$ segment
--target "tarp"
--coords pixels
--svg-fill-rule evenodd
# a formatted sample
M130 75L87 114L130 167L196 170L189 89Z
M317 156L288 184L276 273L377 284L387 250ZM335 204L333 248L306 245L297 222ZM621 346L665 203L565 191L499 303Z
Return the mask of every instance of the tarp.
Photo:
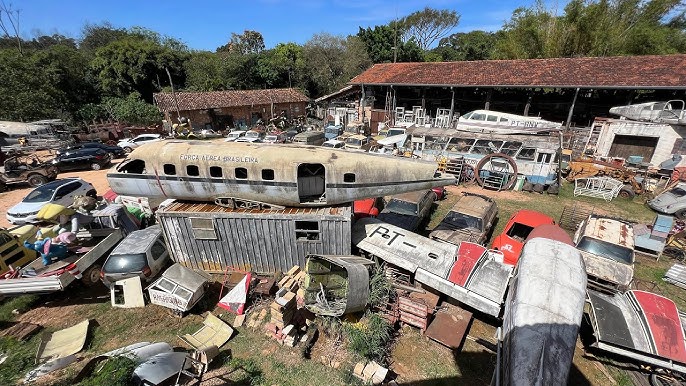
M223 297L219 301L218 306L239 315L243 314L249 288L251 273L247 273L241 281Z

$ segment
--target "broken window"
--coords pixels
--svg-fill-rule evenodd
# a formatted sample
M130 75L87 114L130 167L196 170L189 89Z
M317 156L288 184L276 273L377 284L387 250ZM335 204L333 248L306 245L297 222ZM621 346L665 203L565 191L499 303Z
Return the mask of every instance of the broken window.
M503 146L502 150L501 148L501 153L503 153L509 156L514 156L522 145L522 142L516 141L507 141Z
M552 154L550 153L539 153L537 159L536 163L542 163L546 164L550 163L550 162L552 158Z
M214 222L212 218L196 217L190 217L191 228L192 228L194 238L197 239L214 240L218 239L216 231L214 226Z
M199 170L198 166L194 165L187 165L186 170L187 175L190 176L199 176Z
M245 168L235 168L235 178L238 179L247 179L248 177L247 169Z
M516 157L517 159L522 160L534 160L534 158L536 150L535 148L522 148L518 155Z
M273 169L262 169L262 179L265 180L274 180L275 177Z
M210 176L213 178L222 178L223 176L223 172L221 167L215 166L211 166L210 169Z
M475 144L471 152L471 153L478 154L486 155L494 153L497 153L503 143L503 141L482 140L478 140Z
M176 175L176 168L174 164L164 164L163 167L164 174L169 175Z
M356 179L356 175L353 173L345 173L343 178L344 182L349 183L354 183Z
M137 159L133 159L129 161L126 161L119 166L117 170L122 173L126 173L141 174L145 172L145 161Z
M296 240L301 241L306 241L319 240L320 238L319 223L316 221L295 221L296 235Z
M446 150L449 152L467 153L475 141L474 139L456 138L455 137L450 139Z

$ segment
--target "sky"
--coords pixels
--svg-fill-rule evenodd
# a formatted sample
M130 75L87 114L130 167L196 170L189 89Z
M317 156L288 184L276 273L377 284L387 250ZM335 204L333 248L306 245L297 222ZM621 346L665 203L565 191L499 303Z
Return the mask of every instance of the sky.
M422 1L400 0L200 0L193 1L166 0L2 0L8 6L19 11L19 24L22 37L26 38L57 33L70 37L79 38L84 25L108 22L117 27L141 26L182 41L191 49L212 51L228 42L232 32L239 34L248 29L262 33L267 50L278 44L292 42L302 45L315 35L323 32L342 37L357 34L360 26L364 28L387 24L396 18L400 18L427 7L442 10L454 10L461 16L459 24L451 33L479 30L496 31L509 19L515 8L532 4L534 0L426 0Z

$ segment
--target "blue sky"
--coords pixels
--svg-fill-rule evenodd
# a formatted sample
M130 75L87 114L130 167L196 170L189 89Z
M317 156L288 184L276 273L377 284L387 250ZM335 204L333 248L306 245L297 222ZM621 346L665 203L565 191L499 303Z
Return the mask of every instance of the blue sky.
M341 36L356 34L359 27L371 27L385 24L397 17L402 17L427 6L436 9L448 9L457 11L461 16L460 22L453 32L466 32L477 29L497 31L517 7L530 5L534 0L507 1L503 0L426 0L422 1L358 0L245 0L238 1L223 0L165 0L4 0L6 4L20 10L20 27L23 37L30 38L43 34L57 33L76 38L80 36L82 28L86 23L97 24L107 21L116 27L142 26L155 31L181 40L192 49L213 50L227 42L233 32L240 34L245 30L253 30L262 33L267 48L272 48L279 43L294 42L302 45L314 35L323 32Z

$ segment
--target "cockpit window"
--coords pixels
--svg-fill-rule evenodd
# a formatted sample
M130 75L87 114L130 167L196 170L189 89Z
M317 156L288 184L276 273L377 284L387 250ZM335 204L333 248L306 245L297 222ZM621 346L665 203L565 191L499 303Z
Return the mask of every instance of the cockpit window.
M145 171L145 161L138 159L134 159L122 162L116 169L121 173L143 174Z

